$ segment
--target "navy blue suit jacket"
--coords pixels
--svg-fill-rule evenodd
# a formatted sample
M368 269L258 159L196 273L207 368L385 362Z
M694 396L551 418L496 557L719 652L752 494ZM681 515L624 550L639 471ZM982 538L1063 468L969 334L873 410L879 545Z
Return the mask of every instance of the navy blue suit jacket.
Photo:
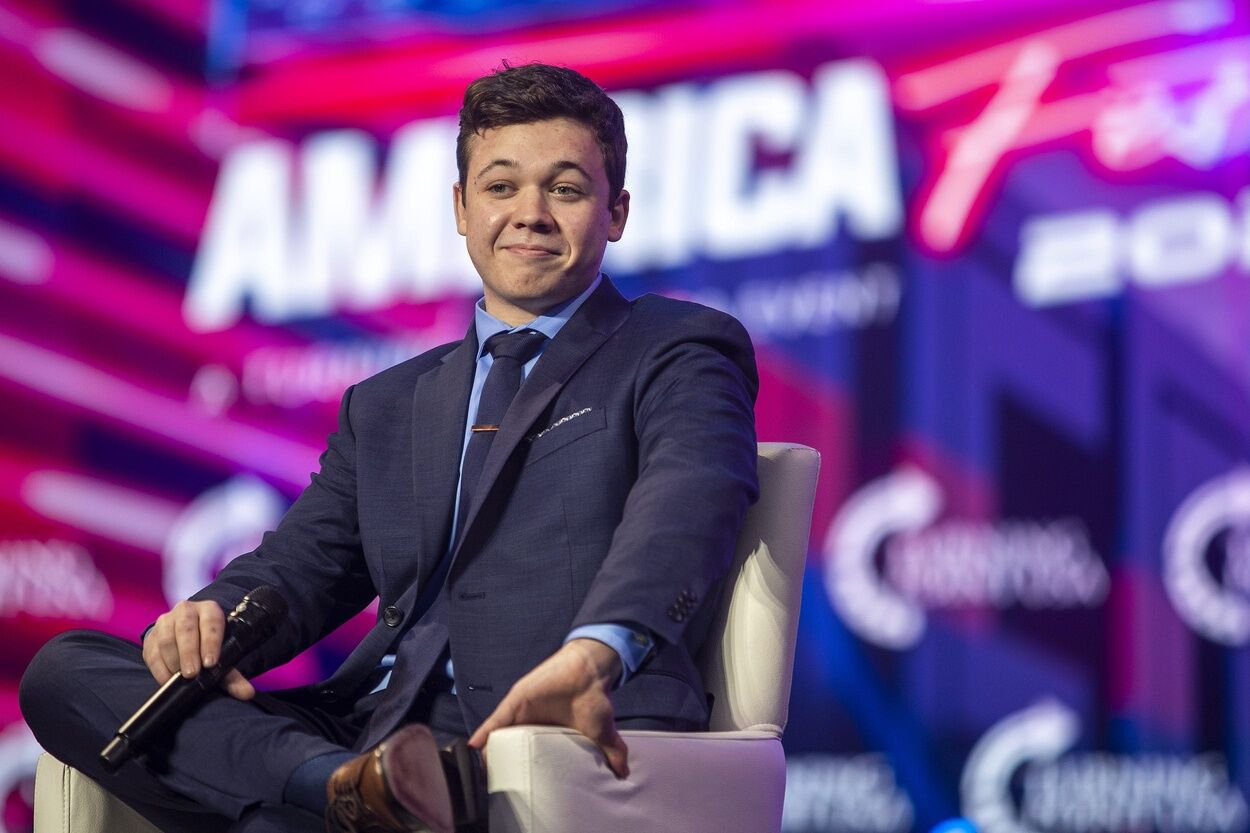
M705 725L709 706L693 659L703 639L745 510L757 497L753 406L758 384L752 347L744 328L733 318L699 305L649 295L630 302L606 278L547 347L509 409L494 441L456 549L437 615L419 616L415 603L447 547L466 413L477 350L473 327L464 340L434 349L351 387L343 397L338 426L307 489L257 549L232 561L196 599L215 599L228 611L247 590L264 583L276 586L290 602L290 617L273 638L239 667L249 676L280 664L319 639L380 596L378 623L329 681L316 688L327 704L354 693L387 651L398 651L397 667L368 740L376 740L398 725L449 638L462 710L470 732L491 712L516 680L558 649L571 627L614 621L642 624L656 636L657 649L645 666L613 695L617 718L661 717Z

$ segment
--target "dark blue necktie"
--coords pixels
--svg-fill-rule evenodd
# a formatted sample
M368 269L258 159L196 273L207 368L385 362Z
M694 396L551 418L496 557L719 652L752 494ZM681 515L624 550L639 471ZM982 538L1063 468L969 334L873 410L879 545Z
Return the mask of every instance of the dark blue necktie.
M449 571L454 545L464 533L464 521L492 441L505 412L520 388L523 365L537 352L547 337L539 331L527 330L499 333L487 339L485 346L493 358L479 401L479 405L461 467L460 498L457 512L456 541L452 541L413 607L417 616L424 620L427 613L434 609L441 596L442 585Z
M523 365L538 352L547 337L537 330L525 330L497 333L486 340L484 349L491 354L493 361L485 381L461 468L461 483L456 535L464 535L463 522L478 484L487 455L506 412L521 386Z
M485 381L461 468L461 483L456 532L457 537L463 536L465 518L492 442L508 408L521 386L523 365L538 352L547 337L538 331L526 330L499 333L486 340L485 349L492 355L493 361ZM447 659L448 641L442 606L442 586L448 574L454 546L450 546L414 604L413 627L405 627L398 651L403 654L404 672L422 678ZM365 743L370 746L398 725L415 695L400 697L392 693L397 687L387 686L388 690L371 716L358 744ZM420 631L420 638L413 637L414 631Z
M485 381L461 468L461 486L455 534L458 540L464 533L464 521L487 455L499 424L520 387L523 366L540 348L547 337L538 331L526 330L499 333L486 340L485 347L494 359ZM442 586L448 573L456 541L452 541L414 604L414 622L439 618Z

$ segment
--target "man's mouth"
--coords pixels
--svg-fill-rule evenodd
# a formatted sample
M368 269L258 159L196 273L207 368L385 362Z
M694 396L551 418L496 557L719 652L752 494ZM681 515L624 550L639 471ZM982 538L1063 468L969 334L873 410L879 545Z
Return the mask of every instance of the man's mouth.
M548 248L539 246L522 244L515 244L503 247L508 251L516 255L524 257L539 257L552 256L558 253Z

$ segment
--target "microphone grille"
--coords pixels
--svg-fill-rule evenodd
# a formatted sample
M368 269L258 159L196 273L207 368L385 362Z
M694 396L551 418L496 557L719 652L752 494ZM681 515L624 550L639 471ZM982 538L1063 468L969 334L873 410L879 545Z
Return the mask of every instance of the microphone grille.
M288 603L275 587L268 585L263 585L254 589L245 595L242 603L261 608L265 611L266 618L270 619L276 623L286 618L288 611Z
M244 596L228 617L228 629L232 622L250 629L257 629L266 636L272 634L287 615L288 605L283 596L272 586L264 585L254 589Z

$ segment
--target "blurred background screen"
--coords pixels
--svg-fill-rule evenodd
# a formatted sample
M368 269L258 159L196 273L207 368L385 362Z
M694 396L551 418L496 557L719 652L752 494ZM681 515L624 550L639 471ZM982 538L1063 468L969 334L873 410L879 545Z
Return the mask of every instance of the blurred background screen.
M656 291L733 312L752 333L760 364L759 438L803 442L823 453L790 714L785 831L911 833L964 817L987 833L1247 833L1250 768L1250 9L1240 0L1014 0L830 2L826 0L429 0L0 0L0 709L0 832L30 829L30 783L38 750L17 709L17 680L35 650L57 631L88 626L130 637L260 539L309 480L346 385L465 332L480 287L452 221L455 115L465 84L504 61L569 64L603 84L627 113L631 219L605 266L627 295ZM282 687L328 676L376 615L371 611L261 682Z

